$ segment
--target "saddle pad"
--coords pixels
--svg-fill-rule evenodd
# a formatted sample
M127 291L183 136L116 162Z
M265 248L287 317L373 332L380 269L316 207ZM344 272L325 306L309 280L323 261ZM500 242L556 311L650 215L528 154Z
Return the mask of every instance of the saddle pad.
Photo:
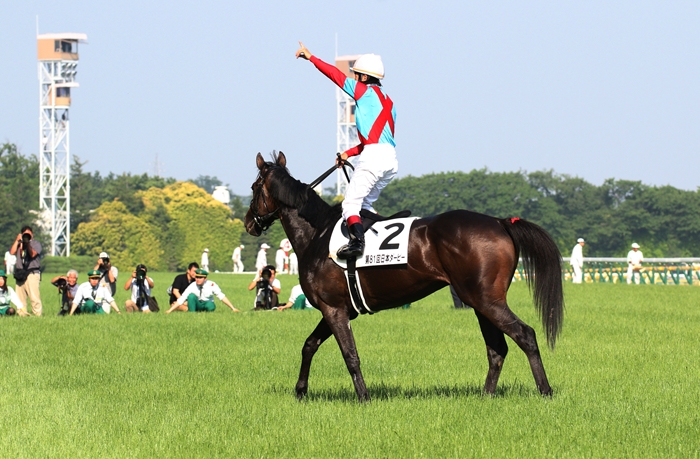
M365 247L363 256L356 259L356 268L375 266L383 266L407 264L408 239L412 223L419 217L408 217L376 222L365 232ZM334 227L329 244L329 255L342 269L347 269L346 260L338 259L336 254L339 248L348 243L347 228L341 218Z

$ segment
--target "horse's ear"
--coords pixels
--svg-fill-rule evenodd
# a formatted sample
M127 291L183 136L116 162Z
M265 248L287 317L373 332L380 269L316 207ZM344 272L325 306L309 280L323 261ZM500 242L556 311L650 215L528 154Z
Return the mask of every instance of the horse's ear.
M286 158L283 152L280 151L277 158L277 164L282 167L286 167Z
M263 156L262 157L261 153L258 153L256 157L256 164L258 169L261 170L262 170L265 164L265 162Z

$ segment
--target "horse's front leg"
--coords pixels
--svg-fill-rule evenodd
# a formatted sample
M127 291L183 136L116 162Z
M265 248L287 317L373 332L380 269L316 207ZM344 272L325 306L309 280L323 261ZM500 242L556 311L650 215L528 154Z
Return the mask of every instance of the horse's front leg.
M296 387L296 396L299 401L307 394L308 388L308 381L311 363L313 357L322 343L331 335L331 331L325 319L321 319L318 325L304 343L302 350L302 360L299 377Z
M351 328L349 316L346 311L334 308L329 308L324 311L324 317L328 323L333 334L337 341L349 372L352 378L358 399L362 402L370 400L360 367L360 362L356 347L353 333Z

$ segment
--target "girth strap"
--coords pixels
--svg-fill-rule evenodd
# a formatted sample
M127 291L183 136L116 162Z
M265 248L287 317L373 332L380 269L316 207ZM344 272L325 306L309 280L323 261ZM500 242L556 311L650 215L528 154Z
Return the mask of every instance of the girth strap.
M351 257L346 260L347 266L345 273L350 293L351 301L354 309L360 314L373 314L374 312L366 306L365 301L364 303L360 284L356 274L356 257Z

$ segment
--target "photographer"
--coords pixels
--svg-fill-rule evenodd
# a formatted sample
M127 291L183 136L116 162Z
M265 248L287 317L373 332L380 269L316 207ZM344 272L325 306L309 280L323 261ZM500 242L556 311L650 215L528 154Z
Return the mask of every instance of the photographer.
M33 238L33 229L29 226L24 226L21 230L10 249L10 254L17 256L14 275L16 282L16 292L22 304L27 304L27 296L31 299L32 312L38 316L42 316L42 305L40 295L40 256L42 249L41 244Z
M124 287L125 291L131 289L131 300L126 300L125 304L126 312L136 312L141 311L145 313L151 312L149 307L148 300L151 294L151 289L153 289L154 285L153 279L147 276L147 269L145 265L139 264L133 272L131 277L126 283Z
M102 272L96 270L88 272L89 281L80 285L73 300L70 313L71 316L78 312L82 314L86 313L103 314L109 314L112 309L120 315L120 311L110 292L109 286L101 285Z
M6 273L2 270L0 270L0 316L4 315L11 316L17 314L21 316L28 316L29 314L24 310L24 306L20 301L15 291L7 285L7 278ZM11 306L12 304L16 305L16 309Z
M195 272L195 282L189 285L178 299L166 313L169 313L175 310L182 310L178 307L187 303L187 310L190 312L211 312L215 310L214 295L234 312L241 312L235 308L215 282L207 280L208 271L199 268Z
M95 265L94 269L100 272L101 276L100 281L102 285L108 285L113 297L116 293L116 283L118 275L118 269L112 265L109 255L105 252L101 252L96 265Z
M254 279L249 285L248 290L256 289L256 297L254 306L254 310L269 310L279 305L278 295L281 291L281 284L279 280L275 278L276 271L274 265L267 265L260 270Z
M79 286L77 285L78 273L76 270L69 270L66 276L57 276L50 281L56 287L62 295L61 303L62 305L58 315L61 316L69 314L72 302Z

